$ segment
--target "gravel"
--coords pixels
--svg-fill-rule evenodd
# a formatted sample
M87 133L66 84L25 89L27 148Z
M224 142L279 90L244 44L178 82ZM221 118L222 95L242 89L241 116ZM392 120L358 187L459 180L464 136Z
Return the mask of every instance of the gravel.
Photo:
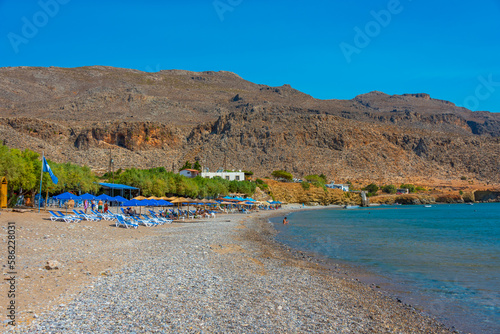
M39 333L271 333L450 333L447 329L409 307L401 304L348 277L343 277L310 261L297 258L282 247L277 247L266 236L269 232L267 224L258 219L267 213L261 213L250 216L231 216L230 222L226 217L199 223L190 223L175 229L156 228L158 235L143 242L134 243L126 255L128 263L122 269L112 269L100 274L95 283L82 290L73 300L37 317L30 326L18 325L20 332Z

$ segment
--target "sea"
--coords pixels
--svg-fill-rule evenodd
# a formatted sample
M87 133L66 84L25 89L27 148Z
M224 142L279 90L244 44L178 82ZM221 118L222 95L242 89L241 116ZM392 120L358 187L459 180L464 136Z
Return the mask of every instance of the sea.
M270 219L278 233L276 240L298 250L312 252L331 261L346 264L361 273L366 284L374 282L386 292L421 311L434 317L449 327L463 332L482 333L500 333L500 203L476 203L472 205L462 204L444 204L428 206L384 206L354 209L326 209L299 211L288 215L289 224L283 226L281 217Z

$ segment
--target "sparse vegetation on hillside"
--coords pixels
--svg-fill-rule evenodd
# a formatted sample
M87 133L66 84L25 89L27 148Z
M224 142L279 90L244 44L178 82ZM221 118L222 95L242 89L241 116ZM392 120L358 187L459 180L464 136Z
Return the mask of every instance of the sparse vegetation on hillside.
M409 189L407 190L411 193L415 193L416 191L417 190L415 185L411 184L401 184L400 187L402 189Z
M276 170L271 173L272 176L278 180L283 181L287 181L289 182L293 180L293 175L290 173L283 170Z
M396 186L395 186L391 184L390 185L386 185L382 187L382 191L385 193L391 194L395 194L397 191L397 190Z
M323 185L326 184L326 177L322 174L323 175L318 175L314 174L312 175L307 175L305 178L306 181L313 183L315 182L323 184Z

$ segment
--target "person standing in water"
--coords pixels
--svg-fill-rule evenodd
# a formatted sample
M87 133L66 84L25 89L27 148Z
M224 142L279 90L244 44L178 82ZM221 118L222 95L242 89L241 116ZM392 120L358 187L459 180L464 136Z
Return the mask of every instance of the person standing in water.
M289 223L286 216L285 218L284 216L283 223L285 225Z

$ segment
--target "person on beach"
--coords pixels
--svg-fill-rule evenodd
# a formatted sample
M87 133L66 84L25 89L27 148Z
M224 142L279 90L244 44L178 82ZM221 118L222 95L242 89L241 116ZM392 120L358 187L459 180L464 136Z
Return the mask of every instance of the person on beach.
M284 216L283 223L285 225L289 223L286 216L285 218Z
M106 201L104 205L104 213L108 212L108 202Z
M95 201L93 200L91 200L91 210L93 211L95 208Z
M103 208L103 204L102 200L99 200L98 205L98 212L102 213L103 211L102 212Z
M89 205L88 202L88 200L85 200L84 202L84 206L85 214L87 214L87 210Z

